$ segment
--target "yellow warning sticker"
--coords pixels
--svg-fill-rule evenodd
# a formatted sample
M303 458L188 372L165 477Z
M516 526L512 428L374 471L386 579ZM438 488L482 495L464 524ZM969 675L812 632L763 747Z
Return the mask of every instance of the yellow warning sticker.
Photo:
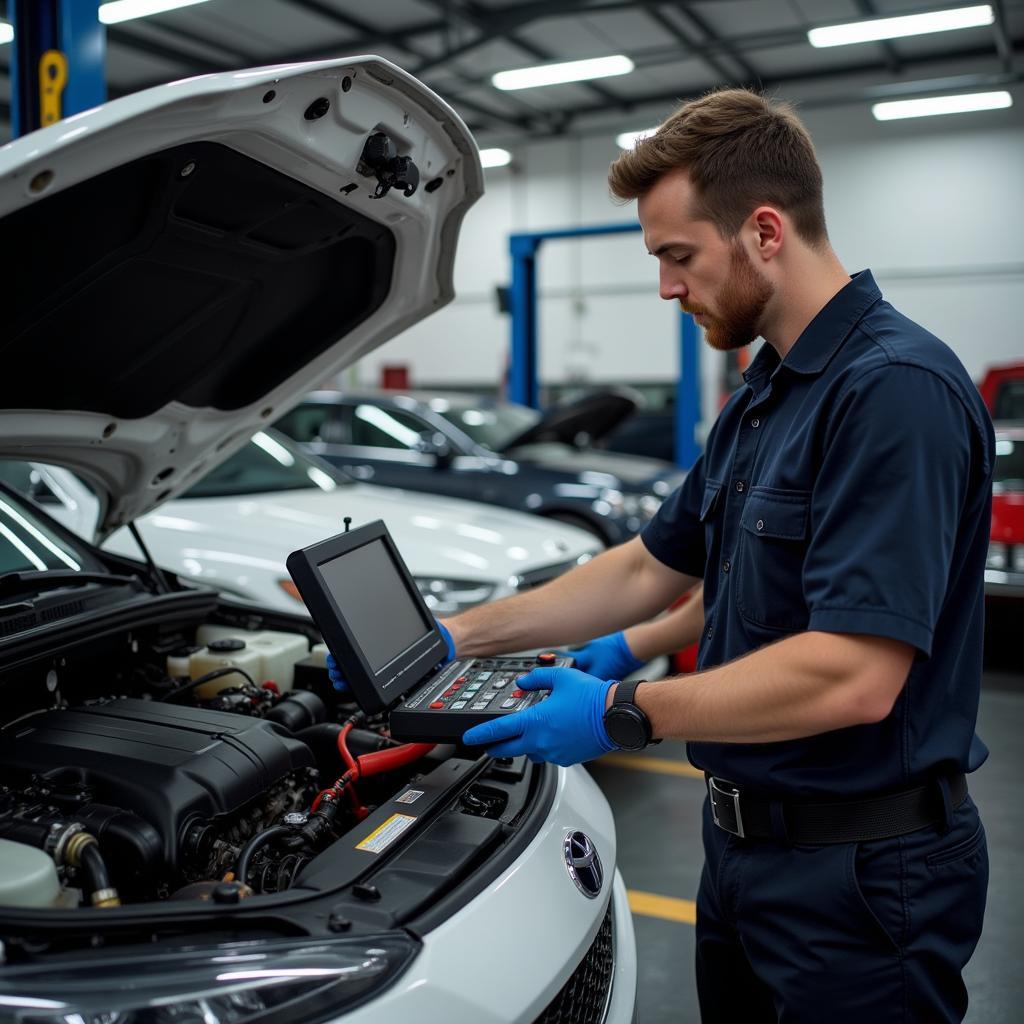
M375 854L383 851L416 821L416 817L402 814L394 814L357 845L356 849L364 850Z

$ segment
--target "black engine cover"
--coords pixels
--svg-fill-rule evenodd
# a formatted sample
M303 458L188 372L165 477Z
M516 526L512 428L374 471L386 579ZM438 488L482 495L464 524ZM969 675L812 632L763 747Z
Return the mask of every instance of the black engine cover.
M79 708L49 710L16 722L0 736L0 765L35 773L66 767L83 769L98 801L134 811L160 831L166 864L175 865L181 830L189 819L229 814L260 795L289 772L315 765L309 746L286 735L281 727L261 719L158 702L126 698Z

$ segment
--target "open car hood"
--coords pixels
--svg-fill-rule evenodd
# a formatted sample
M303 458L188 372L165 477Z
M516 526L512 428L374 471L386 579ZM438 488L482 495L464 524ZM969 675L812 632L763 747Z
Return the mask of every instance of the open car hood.
M573 445L583 434L589 442L606 435L643 403L638 393L626 388L608 388L588 393L579 398L557 404L547 409L536 424L511 440L501 451L506 452L526 444L555 441Z
M183 491L314 386L451 300L455 246L464 213L483 191L476 144L456 113L421 83L380 57L355 58L202 76L137 93L40 130L0 148L0 239L8 260L0 413L0 455L67 466L89 479L103 502L99 530L104 535ZM409 189L414 173L395 156L410 158L419 174L418 187Z

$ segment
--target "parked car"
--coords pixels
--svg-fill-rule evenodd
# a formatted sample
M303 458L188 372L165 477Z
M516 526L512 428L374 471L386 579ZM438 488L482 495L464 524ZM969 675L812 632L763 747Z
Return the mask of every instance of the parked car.
M1024 361L989 367L978 387L994 421L1024 421Z
M214 1020L253 1024L340 1020L364 1024L402 1020L499 1024L564 1019L629 1023L635 1006L635 946L609 806L584 770L493 759L462 746L395 745L382 714L342 730L355 708L301 689L270 685L258 650L246 674L231 666L194 677L178 652L204 629L282 637L304 653L318 637L309 618L226 598L210 588L87 543L9 487L0 486L0 989L5 1017L36 1022ZM182 495L309 389L451 299L452 264L462 215L481 192L482 174L474 141L450 106L384 59L361 57L199 77L131 95L0 147L0 241L8 254L3 374L0 378L0 456L62 466L87 480L97 500L100 540Z
M589 443L607 432L636 406L631 397L611 390L551 408L544 414L522 405L474 395L451 393L318 391L306 396L296 408L277 421L276 426L318 456L363 480L412 490L472 498L560 520L589 530L608 545L632 538L651 519L666 496L683 480L683 474L669 463L595 450Z
M1005 599L1017 602L1024 598L1024 422L1016 424L996 424L996 458L993 482L992 525L988 557L985 573L985 591L987 599L1000 601Z
M141 518L136 524L157 565L214 587L225 594L291 613L304 605L284 565L289 553L341 530L346 516L354 527L383 517L428 604L437 615L454 615L474 605L507 596L553 578L601 550L598 540L588 533L557 522L541 524L533 517L480 504L357 483L332 467L301 452L294 443L274 430L263 431L182 495ZM99 503L92 491L71 472L60 467L0 460L0 479L28 496L80 536L93 538ZM128 529L120 528L103 543L104 550L139 558L139 546Z

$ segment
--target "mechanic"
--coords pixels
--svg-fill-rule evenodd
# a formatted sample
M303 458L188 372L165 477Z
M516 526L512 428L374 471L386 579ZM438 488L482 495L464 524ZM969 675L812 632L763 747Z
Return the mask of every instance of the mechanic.
M869 271L848 275L830 245L825 227L820 169L807 131L789 108L746 90L724 90L683 105L650 137L619 157L608 172L611 191L622 200L636 199L647 249L660 265L660 295L695 316L712 348L727 350L766 340L708 435L705 452L641 535L535 591L470 610L446 623L460 657L579 642L646 621L703 578L705 619L696 674L637 685L575 669L536 669L519 685L552 690L541 705L469 730L464 739L495 754L571 764L666 737L687 740L690 760L708 776L703 825L705 864L699 891L696 933L697 986L703 1019L710 1022L960 1021L968 1003L961 975L981 932L988 872L984 830L964 780L988 755L975 730L982 658L983 572L988 538L994 444L990 422L969 375L947 346L884 301Z

